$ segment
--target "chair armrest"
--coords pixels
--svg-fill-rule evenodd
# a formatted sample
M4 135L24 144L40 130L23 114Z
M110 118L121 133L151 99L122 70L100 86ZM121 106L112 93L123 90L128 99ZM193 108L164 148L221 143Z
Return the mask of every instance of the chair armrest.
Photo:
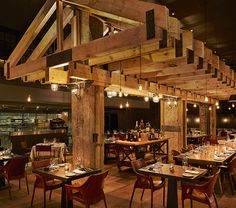
M182 189L186 189L184 190L191 189L196 189L202 191L206 190L206 186L207 188L210 181L206 181L205 183L200 184L186 183L182 183Z
M79 192L83 191L83 185L85 184L83 184L80 186L73 184L75 185L71 185L65 184L65 187L66 191L71 192L73 190L79 191Z
M140 181L141 179L143 183L149 183L151 187L152 186L155 184L153 184L153 180L151 176L142 174L138 172L136 172L137 177Z

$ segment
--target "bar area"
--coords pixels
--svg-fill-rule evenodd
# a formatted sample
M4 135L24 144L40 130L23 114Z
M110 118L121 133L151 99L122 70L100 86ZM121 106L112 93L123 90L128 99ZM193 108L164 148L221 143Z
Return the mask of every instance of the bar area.
M0 14L0 191L0 203L2 208L19 207L103 208L162 207L172 208L185 207L222 207L233 208L236 201L236 71L236 34L234 13L236 2L231 0L226 2L206 0L202 1L120 0L66 0L18 1L14 0L14 6L8 2L3 3Z

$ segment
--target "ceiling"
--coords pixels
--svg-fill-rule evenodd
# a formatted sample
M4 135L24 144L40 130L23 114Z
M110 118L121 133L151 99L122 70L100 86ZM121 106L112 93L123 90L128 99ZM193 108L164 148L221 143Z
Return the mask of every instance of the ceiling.
M194 38L206 42L207 47L211 48L220 58L224 59L227 65L230 65L236 68L236 18L235 14L236 2L235 0L190 0L147 0L145 1L158 3L166 6L169 8L170 14L179 19L183 25L185 29L193 30ZM26 30L46 0L10 0L1 2L0 13L0 26L2 26L18 32L21 36ZM0 48L0 50L4 50L4 48Z

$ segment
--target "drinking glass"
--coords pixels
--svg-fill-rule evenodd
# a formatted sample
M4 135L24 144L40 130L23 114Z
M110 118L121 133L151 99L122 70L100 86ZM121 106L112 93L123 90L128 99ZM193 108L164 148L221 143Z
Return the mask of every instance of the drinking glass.
M184 171L186 171L188 166L188 158L186 157L184 157L182 161L182 167Z

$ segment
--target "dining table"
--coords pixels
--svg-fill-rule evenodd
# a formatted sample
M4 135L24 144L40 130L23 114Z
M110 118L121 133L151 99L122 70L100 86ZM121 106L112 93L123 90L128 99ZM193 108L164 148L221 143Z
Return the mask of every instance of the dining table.
M61 142L48 142L44 143L39 143L33 146L32 146L30 154L30 158L32 161L36 159L37 158L36 147L38 145L49 145L51 146L52 154L53 155L56 157L57 156L61 161L65 161L64 153L68 152L68 150L66 144Z
M71 184L72 182L73 181L82 178L101 172L101 170L96 168L86 167L81 167L77 168L72 165L73 164L67 163L60 163L62 164L50 165L49 167L45 167L41 168L33 169L32 172L40 175L54 179L57 179L61 181L65 184ZM66 193L65 186L62 186L61 201L61 208L65 208L66 206ZM68 207L73 207L73 205L72 201L70 201Z
M174 156L175 161L181 161L185 158L187 158L188 164L203 166L209 167L212 169L213 173L217 172L218 168L221 166L227 166L228 163L236 153L236 147L234 143L229 143L225 142L224 144L212 145L206 145L200 146L194 149L184 153L182 153L179 155ZM220 180L218 180L216 184L216 192L223 193L222 186Z
M158 162L157 163L149 165L145 167L140 168L139 171L144 174L152 176L157 176L165 178L168 180L167 201L167 208L178 208L178 200L177 185L177 181L189 182L193 182L202 176L207 173L207 169L205 169L193 167L184 168L183 166L171 164L166 164Z

